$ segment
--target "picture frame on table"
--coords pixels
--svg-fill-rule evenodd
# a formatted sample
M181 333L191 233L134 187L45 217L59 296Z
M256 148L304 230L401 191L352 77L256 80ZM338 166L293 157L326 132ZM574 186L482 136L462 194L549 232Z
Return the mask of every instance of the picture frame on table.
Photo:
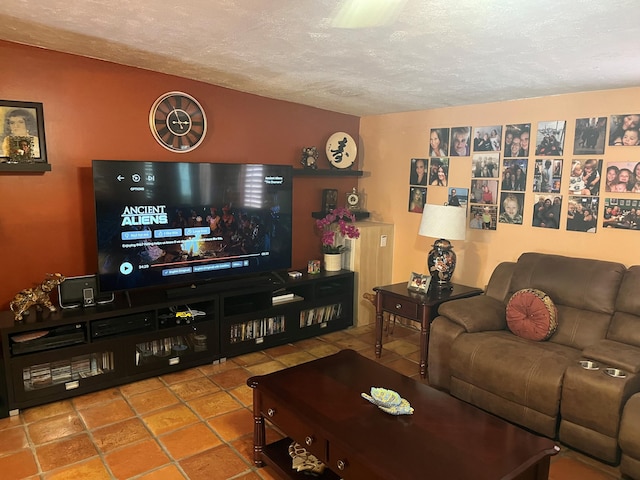
M337 189L323 189L322 194L322 213L326 214L337 207L338 191Z
M428 290L431 282L431 276L429 275L412 272L408 283L407 288L412 291L425 294Z
M0 155L4 163L48 163L46 149L43 109L43 103L6 100L0 100L0 119L2 119L2 130L0 134L0 142L2 149Z

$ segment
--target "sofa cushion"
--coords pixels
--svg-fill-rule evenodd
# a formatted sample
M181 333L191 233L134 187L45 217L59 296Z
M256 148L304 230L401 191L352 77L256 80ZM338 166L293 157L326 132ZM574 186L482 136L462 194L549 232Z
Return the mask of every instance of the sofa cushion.
M557 326L557 310L551 298L543 292L539 290L530 288L525 288L514 293L507 304L506 313L507 325L510 331L520 337L535 341L540 341L547 340L555 333Z

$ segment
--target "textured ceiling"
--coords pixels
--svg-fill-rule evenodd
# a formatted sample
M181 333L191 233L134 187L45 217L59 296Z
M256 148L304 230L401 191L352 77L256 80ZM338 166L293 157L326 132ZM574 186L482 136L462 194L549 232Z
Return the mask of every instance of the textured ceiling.
M0 39L62 51L176 75L255 94L360 116L491 102L575 92L636 86L640 85L640 3L636 0L191 0L2 0L0 7Z

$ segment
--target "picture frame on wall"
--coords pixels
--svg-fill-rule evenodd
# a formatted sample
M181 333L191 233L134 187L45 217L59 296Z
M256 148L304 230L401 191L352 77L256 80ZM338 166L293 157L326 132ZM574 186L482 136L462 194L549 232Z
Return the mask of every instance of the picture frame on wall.
M429 275L412 272L407 286L408 290L420 293L425 293L428 291L431 281L431 276Z
M3 163L23 163L27 164L36 163L47 164L46 144L44 124L43 103L6 100L0 100L0 116L3 126L0 138L0 142L2 146L1 159Z

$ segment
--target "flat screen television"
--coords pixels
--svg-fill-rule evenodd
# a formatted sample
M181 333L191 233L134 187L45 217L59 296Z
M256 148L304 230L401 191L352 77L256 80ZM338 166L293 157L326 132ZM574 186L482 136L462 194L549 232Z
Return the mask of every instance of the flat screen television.
M290 268L292 249L292 166L279 165L202 163L144 161L94 160L92 164L98 249L98 277L100 291L109 292L162 286L167 287L209 282L234 276L246 276Z

